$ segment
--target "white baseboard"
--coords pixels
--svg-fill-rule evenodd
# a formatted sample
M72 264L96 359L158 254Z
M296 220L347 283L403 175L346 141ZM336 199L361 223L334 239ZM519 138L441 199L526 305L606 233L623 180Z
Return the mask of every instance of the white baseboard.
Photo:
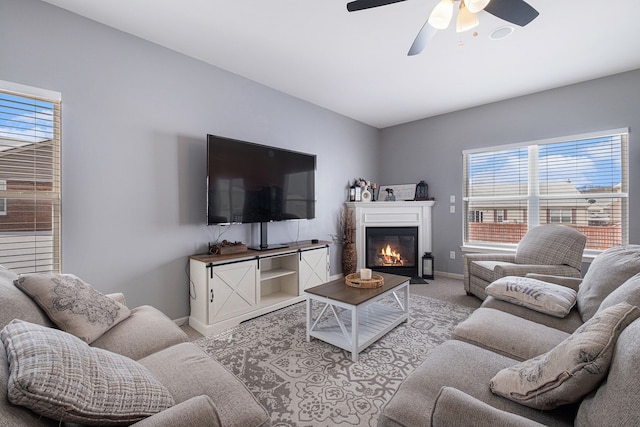
M435 271L435 275L438 276L446 277L451 278L462 280L464 279L464 275L463 274L451 273L447 272Z
M179 326L183 326L188 324L189 318L188 316L187 316L176 319L174 319L173 322L177 324Z

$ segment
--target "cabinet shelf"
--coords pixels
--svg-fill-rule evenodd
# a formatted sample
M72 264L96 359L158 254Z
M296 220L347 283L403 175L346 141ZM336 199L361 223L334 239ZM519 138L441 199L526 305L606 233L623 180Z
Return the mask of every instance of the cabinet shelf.
M297 273L295 270L291 270L282 268L270 269L272 270L262 271L260 279L261 281L265 281L273 279L290 275L293 275Z
M276 304L297 297L297 295L293 295L289 293L285 292L275 292L270 294L262 296L260 302L259 306L264 307Z

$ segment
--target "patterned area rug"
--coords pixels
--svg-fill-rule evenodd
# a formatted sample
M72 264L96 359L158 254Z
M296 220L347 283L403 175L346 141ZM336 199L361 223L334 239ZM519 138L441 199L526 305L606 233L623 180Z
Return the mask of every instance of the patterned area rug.
M404 378L418 366L436 346L448 339L454 326L469 316L473 309L417 295L410 295L410 321L400 325L361 353L357 363L352 363L350 353L316 339L306 342L306 303L300 303L246 322L237 327L217 335L199 339L194 342L241 379L271 415L273 426L375 426L382 407L389 400ZM394 304L389 298L382 303Z

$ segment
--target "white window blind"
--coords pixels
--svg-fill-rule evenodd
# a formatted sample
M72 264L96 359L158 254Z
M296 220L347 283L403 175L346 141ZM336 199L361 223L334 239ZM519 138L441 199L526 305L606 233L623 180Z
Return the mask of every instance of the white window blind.
M587 236L586 250L596 252L615 246L628 243L628 129L622 129L594 134L540 141L534 143L463 152L464 186L464 244L470 246L500 246L517 244L530 227L547 224L562 224L576 228Z
M0 264L19 273L36 272L59 272L61 267L60 240L61 233L60 144L60 97L45 97L4 89L8 84L0 84L0 183L0 198L4 204L4 214L0 216Z

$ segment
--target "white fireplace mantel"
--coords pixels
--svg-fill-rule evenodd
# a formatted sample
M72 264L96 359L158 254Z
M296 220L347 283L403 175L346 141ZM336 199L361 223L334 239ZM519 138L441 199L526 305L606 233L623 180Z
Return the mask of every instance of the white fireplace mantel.
M354 213L357 255L357 269L363 268L365 264L365 231L367 227L418 227L418 252L419 256L425 252L432 252L432 208L436 202L432 201L407 201L383 202L347 202L346 205L348 210ZM418 262L418 275L422 276L422 265Z

